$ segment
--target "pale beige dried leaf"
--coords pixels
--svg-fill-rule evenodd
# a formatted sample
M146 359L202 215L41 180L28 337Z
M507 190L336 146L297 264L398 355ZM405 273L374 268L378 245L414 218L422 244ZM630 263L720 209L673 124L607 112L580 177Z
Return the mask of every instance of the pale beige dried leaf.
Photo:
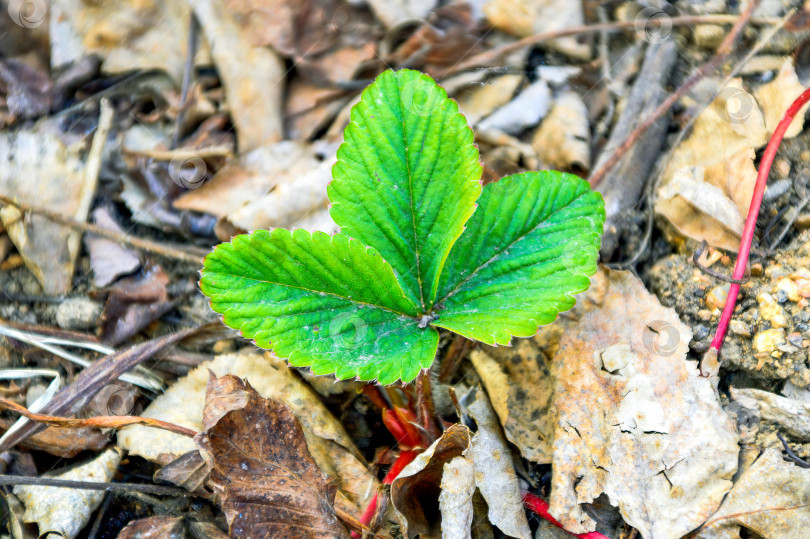
M805 89L799 80L794 67L792 58L788 58L783 63L776 77L770 82L763 85L755 91L754 96L761 106L764 113L766 130L773 132L789 107L793 102ZM809 105L805 105L797 114L785 133L784 139L790 139L801 133L804 125L804 117Z
M737 467L738 439L734 424L719 405L716 389L707 378L701 378L696 364L684 360L691 334L672 309L663 307L631 272L607 272L608 287L602 303L582 313L579 321L562 335L558 351L551 364L554 381L554 419L555 431L550 511L568 530L580 533L594 530L595 524L579 504L591 502L604 492L618 506L625 521L647 538L660 539L679 538L697 527L714 512L731 486L731 479Z
M370 0L368 2L375 14L386 27L392 28L407 22L422 20L431 12L436 5L436 0Z
M239 26L223 0L196 0L191 6L211 47L211 54L225 88L226 102L233 122L236 128L239 153L245 153L267 144L281 141L283 137L282 114L282 100L286 67L276 53L267 48L253 45L250 38Z
M473 494L476 487L474 478L475 474L473 462L462 456L458 456L445 464L440 484L439 505L442 518L441 523L442 539L470 539L473 516Z
M511 347L485 348L471 352L470 358L492 399L492 404L503 426L507 439L516 445L527 460L539 463L550 463L552 456L553 426L549 412L551 406L552 384L548 369L548 361L533 341L519 338Z
M532 140L532 145L543 163L554 169L570 170L574 167L587 171L591 167L590 144L590 126L587 109L582 99L575 91L565 91L556 96L550 113L541 123Z
M765 539L797 539L805 537L810 526L810 469L801 468L792 463L785 461L779 449L770 448L765 450L739 477L718 511L709 518L706 526L699 535L697 539L708 539L732 537L739 537L740 526Z
M497 109L507 104L511 99L523 79L521 75L506 74L467 89L461 89L456 97L460 110L465 116L470 125L474 125Z
M320 160L310 145L292 141L284 141L258 148L236 159L217 172L214 178L197 189L189 191L174 202L175 208L209 213L226 220L237 227L247 231L275 227L304 227L302 223L319 225L316 229L331 232L335 223L323 215L328 205L326 187L331 179L331 166L335 158Z
M80 214L84 181L83 164L80 154L82 146L80 142L67 146L53 134L28 131L0 134L0 192L25 203L35 204L66 216L84 220L88 214ZM15 207L5 206L0 211L0 216L8 234L46 294L63 294L71 289L80 233L36 215L23 217Z
M787 434L801 441L810 441L810 403L784 397L766 391L750 388L738 389L731 387L730 391L733 399L744 407L758 412L762 419L778 424Z
M477 429L471 440L471 455L475 470L475 483L487 503L489 521L500 529L506 535L520 539L531 539L531 533L523 505L519 482L515 473L511 452L502 432L498 418L485 393L479 386L475 394L475 399L467 408L469 415L476 421Z
M56 0L51 3L50 24L51 62L54 67L63 67L87 55L98 55L103 59L102 70L106 73L119 73L140 70L158 69L167 72L178 85L182 78L183 68L187 54L189 9L187 2L180 0L149 1L125 0L114 2L97 2L89 0ZM204 41L199 45L203 52L199 58L207 57L207 45Z
M58 534L69 539L76 537L90 520L91 515L104 498L104 491L61 488L25 485L15 486L13 492L26 508L23 518L25 522L37 524L40 536L46 536L50 533ZM44 477L67 480L98 482L109 482L114 475L121 459L121 451L115 447L103 452L91 460L63 471L59 470L44 474Z

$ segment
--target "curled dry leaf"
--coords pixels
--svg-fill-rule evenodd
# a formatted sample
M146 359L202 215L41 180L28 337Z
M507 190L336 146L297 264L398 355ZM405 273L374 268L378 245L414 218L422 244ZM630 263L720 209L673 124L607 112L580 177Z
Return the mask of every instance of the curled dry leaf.
M511 451L504 437L496 414L483 390L479 387L474 394L474 401L467 406L467 411L477 424L477 431L471 439L471 455L475 472L475 483L487 503L489 521L500 529L506 535L520 539L531 539L531 533L524 508L518 480L514 468Z
M701 378L696 364L684 360L691 333L672 309L662 307L658 301L631 272L599 272L592 280L608 280L602 304L584 312L577 324L564 333L551 367L554 380L554 436L553 471L550 511L568 530L580 533L593 530L595 523L580 506L593 501L603 492L619 508L625 521L647 538L678 538L701 525L716 509L732 485L731 478L737 469L738 437L733 423L719 405L716 389L707 378Z
M161 515L136 520L131 522L119 532L117 539L144 539L177 538L184 537L185 527L184 522L182 517Z
M675 148L664 172L656 195L655 211L666 218L680 233L698 241L705 240L713 246L733 251L737 250L744 221L751 199L756 178L755 151L766 143L770 134L790 104L804 89L798 80L791 60L787 60L774 80L758 88L753 95L745 90L740 79L733 79L724 87L719 89L717 97L696 119L689 136ZM786 132L785 138L795 137L803 127L804 110L800 112Z
M72 458L84 451L101 451L109 442L109 437L98 429L86 428L71 428L71 429L48 427L43 431L26 438L20 445L26 448L42 451L63 458ZM0 432L5 432L10 428L14 421L0 417Z
M439 499L445 465L457 457L464 456L470 445L470 433L468 427L456 424L452 426L435 442L402 471L391 487L391 500L402 526L403 537L411 539L420 534L423 539L436 538L441 537L442 526L439 509Z
M784 460L779 450L771 448L764 451L739 477L718 511L709 518L696 539L714 539L724 537L739 537L740 528L745 528L756 536L766 539L781 539L805 537L810 526L810 470L802 468Z
M101 490L87 490L25 485L15 486L13 492L26 508L23 520L28 523L37 523L40 536L47 536L52 533L71 539L77 536L88 522L94 510L100 505L105 493ZM111 480L121 459L121 451L116 448L111 448L98 455L92 460L77 466L73 466L64 471L44 474L44 477L60 479L99 482L107 482Z
M303 430L289 407L280 402L262 398L250 385L233 376L216 377L212 374L208 384L204 417L205 431L196 438L198 445L212 457L211 479L229 524L231 537L267 537L311 539L348 539L348 533L334 514L333 505L337 488L318 467L308 450Z
M491 403L503 426L507 439L516 445L527 460L539 463L550 463L552 458L553 426L550 414L553 385L549 372L548 361L532 340L519 339L510 347L476 349L471 354L470 358L491 397Z
M778 424L787 434L803 442L810 441L810 403L784 397L769 392L751 388L737 389L732 387L730 391L733 399L744 407L755 411L763 419Z

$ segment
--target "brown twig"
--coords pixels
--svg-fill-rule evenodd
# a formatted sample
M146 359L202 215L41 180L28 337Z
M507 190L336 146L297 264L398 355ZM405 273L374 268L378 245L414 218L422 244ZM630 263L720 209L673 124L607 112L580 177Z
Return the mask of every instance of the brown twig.
M638 126L613 153L610 157L598 170L593 173L589 179L591 186L597 186L606 175L622 158L625 154L656 121L669 111L692 87L714 70L727 58L732 51L736 40L751 17L761 0L753 0L737 20L729 33L723 41L713 57L696 71L676 90L663 101L659 107Z
M445 78L460 72L477 67L489 65L498 61L505 56L526 47L554 39L570 36L633 29L636 25L636 21L620 21L572 27L533 35L476 55L438 75L437 78ZM665 19L653 18L645 21L645 25L657 26L665 23L673 26L690 26L698 24L733 24L737 26L740 20L746 17L745 13L740 15L698 15L674 17ZM758 18L750 20L751 24L766 25L779 24L780 18Z
M810 463L809 463L794 453L788 444L787 440L785 438L781 433L777 432L776 435L783 445L785 451L786 451L788 459L796 464L802 468L810 468Z
M191 492L183 489L165 486L133 483L119 483L80 481L41 477L33 477L10 475L0 475L0 485L26 485L90 490L117 491L133 491L162 496L181 496L185 497L194 496Z
M156 419L136 416L99 416L86 419L69 418L35 413L30 411L25 407L10 400L0 397L0 409L7 409L17 412L33 421L60 428L106 428L119 429L131 425L140 425L161 429L193 438L198 432L181 426Z
M28 212L39 215L55 222L79 231L90 233L141 250L169 258L200 265L202 259L207 253L201 250L197 252L192 252L146 240L103 228L94 224L82 222L41 207L14 200L4 195L0 195L0 202L17 208L23 212Z
M366 537L380 539L392 539L388 534L383 535L379 532L373 532L373 534L366 536L362 534L371 530L368 527L361 523L358 519L335 506L334 511L336 516L351 530Z
M423 370L418 376L416 380L417 406L417 414L418 422L434 440L439 438L441 434L435 422L435 409L429 370Z

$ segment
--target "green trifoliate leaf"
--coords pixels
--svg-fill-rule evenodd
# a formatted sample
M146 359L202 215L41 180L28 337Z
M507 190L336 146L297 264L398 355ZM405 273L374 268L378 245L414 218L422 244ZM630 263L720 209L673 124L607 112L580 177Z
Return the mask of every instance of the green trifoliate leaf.
M453 244L463 231L464 224L472 214L480 191L481 168L473 141L473 134L457 106L435 82L427 76L411 70L385 71L363 92L361 100L352 110L350 123L344 133L344 144L337 150L338 161L333 168L334 181L329 185L328 193L332 204L330 213L342 232L376 249L393 268L407 296L423 311L429 311L434 302L443 265Z
M476 212L468 222L464 233L452 249L443 271L435 314L439 316L432 324L489 344L508 344L512 336L526 337L536 334L539 326L554 321L559 313L572 307L576 303L572 295L588 289L590 276L596 272L605 212L601 195L591 190L587 182L575 176L551 171L513 175L484 187Z
M271 349L280 357L288 358L292 366L310 366L314 374L335 374L339 378L379 379L382 384L414 380L420 369L430 367L439 342L436 329L419 327L420 312L399 285L391 268L376 251L344 235L330 236L320 232L274 229L235 237L232 242L219 245L205 260L200 284L203 293L210 297L212 309L222 314L226 325L240 330L245 337L255 340L258 346Z

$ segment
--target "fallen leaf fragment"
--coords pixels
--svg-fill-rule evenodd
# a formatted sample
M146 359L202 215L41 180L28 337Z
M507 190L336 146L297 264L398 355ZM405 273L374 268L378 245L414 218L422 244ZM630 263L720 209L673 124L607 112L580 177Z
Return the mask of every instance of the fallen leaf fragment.
M595 524L580 505L591 502L604 492L619 509L625 521L647 538L660 539L679 538L700 525L716 510L732 483L738 460L738 436L732 419L721 409L715 389L708 378L701 378L696 364L684 360L691 334L672 309L662 307L658 301L631 272L598 273L592 280L606 279L609 283L601 306L595 305L562 335L558 351L551 364L554 381L554 420L555 430L550 511L569 531L580 533L594 530Z
M101 451L109 442L109 437L96 429L85 428L69 429L50 427L25 439L20 445L24 447L41 451L63 458L72 458L84 451ZM14 422L4 418L0 418L0 432L5 432Z
M756 536L766 539L798 539L806 536L810 525L810 469L804 469L784 460L780 450L771 448L765 450L740 476L717 512L712 515L696 538L707 539L722 537L739 537L740 526Z
M489 521L500 529L506 535L520 539L531 539L531 533L524 508L519 484L514 468L511 451L503 435L498 418L486 395L479 386L472 403L467 406L467 410L478 426L471 440L471 455L475 472L475 484L481 493L487 504Z
M104 490L88 490L22 485L14 487L13 492L26 508L23 518L25 522L37 524L40 536L47 536L51 533L60 535L70 539L75 538L89 521L93 512L100 504L104 496ZM78 466L73 466L64 471L43 474L43 476L58 479L100 482L107 482L111 480L121 459L121 450L112 447L89 461Z
M549 114L542 122L532 139L532 145L542 162L555 169L566 170L577 169L583 171L589 171L591 165L590 148L590 123L588 119L588 111L581 97L575 92L569 90L562 92L554 98L554 103Z
M445 464L440 483L439 505L441 516L441 537L445 539L470 539L473 516L473 494L475 490L475 473L472 461L462 456L457 456Z
M810 441L810 403L784 397L769 392L751 388L737 389L732 387L730 390L732 399L744 407L755 411L765 420L778 424L786 433L800 441Z
M160 515L136 520L131 522L119 532L117 539L153 539L183 537L185 529L184 523L182 517Z
M523 79L522 75L506 74L468 90L459 91L457 98L460 111L464 114L468 122L472 126L476 125L479 121L509 102Z
M233 122L236 128L239 153L246 153L265 144L281 141L283 135L282 118L282 96L284 88L285 70L282 60L270 49L253 45L250 39L238 25L224 0L201 0L190 3L211 47L211 54L225 86L226 100Z
M90 257L91 266L93 271L93 282L96 287L105 287L121 276L131 274L140 267L140 260L137 254L133 250L129 249L114 241L89 234L84 236L84 242ZM95 209L91 215L95 224L105 229L123 233L123 230L113 218L108 208L103 206Z
M402 526L402 533L404 537L411 539L419 535L424 539L441 537L442 526L439 509L439 501L443 473L446 465L455 458L462 456L468 451L470 443L470 433L468 427L456 424L447 429L441 437L403 469L391 487L391 501Z
M308 441L309 451L322 470L334 475L336 484L340 490L339 501L344 497L357 507L364 507L376 490L377 482L367 469L363 458L342 425L322 403L315 392L296 376L285 362L268 353L263 356L252 348L242 352L217 356L214 361L202 365L178 381L150 404L141 415L159 419L198 431L203 430L203 412L209 371L219 376L231 375L243 378L263 397L280 401L288 405L301 423ZM195 444L189 438L156 429L141 429L136 426L124 428L117 436L117 444L131 453L161 464L166 465L190 452L196 452ZM190 469L172 471L186 476L177 480L199 483L203 472L196 469L194 464Z
M204 415L205 433L197 437L197 444L213 458L211 479L229 524L231 536L242 537L316 538L330 539L349 538L348 533L332 511L337 489L319 468L309 453L301 425L287 406L280 402L262 398L251 386L232 376L217 378L212 374L208 385Z
M549 362L532 340L518 339L512 347L505 347L476 349L471 353L470 358L491 397L491 403L504 429L507 439L516 445L526 460L543 464L550 463L552 458L553 424L549 411L552 405L552 382L549 372Z

